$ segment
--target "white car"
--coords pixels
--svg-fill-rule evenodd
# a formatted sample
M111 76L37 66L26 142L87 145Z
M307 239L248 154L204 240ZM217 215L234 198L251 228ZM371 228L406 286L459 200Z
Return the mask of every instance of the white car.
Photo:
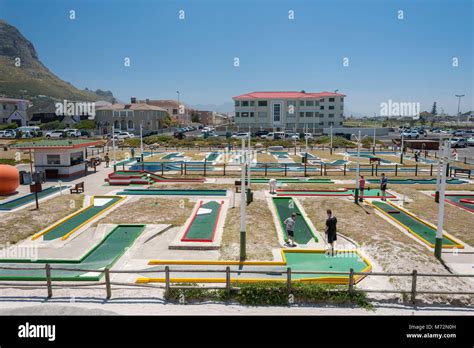
M457 147L464 148L468 146L468 143L466 139L464 138L451 138L450 143L451 143L451 147L453 148Z
M474 146L474 137L470 137L472 138L468 138L467 141L467 145L470 146Z
M65 131L61 130L54 130L56 131L51 131L46 133L45 137L48 138L63 138L67 136L67 133Z
M10 132L8 132L4 130L1 130L0 133L0 138L12 138L15 136Z
M237 134L233 135L232 134L232 138L243 139L247 139L249 137L249 133L247 132L238 132Z
M310 133L305 133L304 135L304 139L308 139L309 140L314 139L313 135Z
M419 137L419 133L416 131L405 131L400 134L405 138L411 138L409 139L413 138L418 139Z
M81 132L77 129L65 129L64 131L66 132L68 136L75 137L79 137L81 136Z
M114 138L117 139L127 139L134 138L134 135L128 132L119 132L118 134L114 134Z

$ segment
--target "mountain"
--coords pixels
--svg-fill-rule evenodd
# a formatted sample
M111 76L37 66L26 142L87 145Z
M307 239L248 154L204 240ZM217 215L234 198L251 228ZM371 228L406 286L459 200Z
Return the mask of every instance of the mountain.
M112 92L99 90L95 91L86 89L82 90L78 89L71 84L62 80L53 73L40 61L37 53L32 43L25 38L15 27L0 19L0 95L15 98L22 98L34 100L37 96L42 95L55 99L61 100L65 99L73 101L92 101L103 100L112 101L113 97ZM20 66L16 66L20 58Z
M198 110L214 111L220 113L232 113L234 110L234 103L230 102L226 102L222 104L202 104L192 105L191 107Z

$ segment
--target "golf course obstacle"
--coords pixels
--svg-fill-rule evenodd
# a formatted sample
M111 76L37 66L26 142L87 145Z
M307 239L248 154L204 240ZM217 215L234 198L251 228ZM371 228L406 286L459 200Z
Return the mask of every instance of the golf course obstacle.
M25 195L6 202L0 204L0 211L9 211L26 205L35 202L35 196L34 192L29 194ZM59 192L63 190L67 190L70 186L53 186L45 189L38 193L38 198L39 200Z
M138 189L125 189L115 194L118 195L147 195L170 196L227 196L227 190L213 189L206 190L178 189Z
M123 171L117 171L109 174L105 181L112 185L147 185L155 183L201 183L205 181L205 178L168 178L154 173L149 171L143 170L127 170Z
M313 190L309 189L305 190L287 189L277 189L276 192L279 197L291 197L296 196L307 197L316 196L314 197L322 196L320 197L329 196L338 197L351 196L355 196L355 189L348 188L340 190ZM361 198L371 198L375 199L382 198L381 189L367 188L364 191L364 196ZM386 198L397 198L388 191L386 191Z
M287 270L291 267L291 278L293 282L315 282L329 284L349 284L349 275L327 274L331 272L338 272L349 273L351 269L355 272L367 273L371 272L372 268L370 261L363 256L358 250L335 251L334 256L327 255L326 250L314 249L297 250L293 249L281 249L282 261L236 261L214 260L150 260L148 265L157 267L154 268L161 274L166 266L180 271L175 278L170 270L170 283L226 283L226 277L216 277L219 273L214 270L221 270L224 275L227 267L231 268L230 283L245 282L288 282ZM166 283L166 277L141 277L136 279L136 283ZM366 276L358 275L354 277L354 284L360 281ZM240 271L255 271L259 273L238 273ZM298 274L298 272L315 272L314 274ZM187 273L182 270L193 268L192 272ZM212 266L213 272L205 273ZM328 272L318 274L316 272Z
M294 241L298 244L308 244L312 240L318 243L318 239L315 233L312 229L303 215L295 200L291 198L281 197L273 197L272 201L276 209L277 215L283 234L285 242L289 241L285 226L284 221L291 216L292 213L296 213L297 217L294 232Z
M57 239L65 240L69 238L72 234L91 221L108 210L125 198L121 196L93 196L89 206L78 211L54 224L41 232L38 233L31 238L32 240L36 240L42 237L44 241L49 241Z
M454 194L448 193L446 194L445 195L445 202L463 209L469 212L470 212L474 213L474 194ZM432 196L435 197L434 193Z
M99 243L78 260L58 259L40 259L36 260L22 259L0 259L0 266L7 267L25 268L25 264L37 265L38 267L32 270L18 269L0 269L0 280L13 281L42 281L46 280L45 264L54 264L54 267L69 269L83 269L78 271L60 270L51 270L51 280L58 281L97 281L101 279L104 269L112 267L135 241L144 230L145 225L132 225L122 224L117 226ZM84 270L97 270L98 273L82 271Z
M200 201L196 209L190 222L186 228L183 236L181 239L182 242L213 242L216 232L220 215L224 201L219 202L215 201L206 202Z
M420 241L432 248L435 247L437 228L436 226L417 217L406 210L389 202L384 202L378 201L366 202L385 215L408 231ZM444 248L457 248L461 249L465 246L454 237L446 233L443 233L442 246Z

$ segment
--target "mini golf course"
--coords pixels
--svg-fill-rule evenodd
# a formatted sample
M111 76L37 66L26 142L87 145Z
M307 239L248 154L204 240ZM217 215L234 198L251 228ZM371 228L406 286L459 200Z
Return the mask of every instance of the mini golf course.
M213 201L205 203L201 201L198 208L195 213L185 232L183 237L181 239L182 242L213 242L216 231L220 213L224 202L220 202Z
M213 189L206 190L178 189L140 189L125 189L115 194L118 195L158 195L181 196L226 196L227 192L226 190Z
M212 162L216 160L220 155L221 154L217 152L213 152L208 155L207 154L206 160Z
M280 197L293 196L346 196L355 196L355 189L331 190L302 190L282 189L278 189L276 194ZM381 191L380 189L366 188L364 192L363 198L382 198ZM386 191L386 198L395 198L395 196Z
M278 151L273 151L269 153L279 159L288 159L289 157L289 156L288 152Z
M144 185L151 184L157 182L180 183L191 183L195 182L198 183L206 181L204 178L168 178L148 171L138 170L128 170L126 171L117 171L109 174L107 179L103 179L111 185L131 185L135 184L140 185Z
M310 183L317 184L328 184L335 183L330 179L324 179L304 178L276 178L275 180L278 182L282 183L286 183L299 184L299 183L306 184ZM251 178L251 183L261 184L264 183L268 183L270 179L266 178Z
M8 211L33 202L35 201L35 193L31 193L20 197L0 204L0 211ZM40 199L48 196L60 191L60 186L53 186L45 189L38 194L38 199ZM70 186L62 186L61 189L64 190Z
M416 237L423 242L434 248L436 239L436 226L430 224L416 217L405 210L388 202L374 201L370 203L377 209L406 229ZM442 248L464 248L464 246L455 241L449 236L443 233Z
M63 260L53 259L49 260L7 259L0 259L0 266L5 267L25 267L25 263L38 265L38 269L32 270L18 270L0 269L0 280L17 281L15 280L28 281L43 281L46 279L45 272L45 263L55 264L53 267L70 268L80 268L88 270L102 270L107 267L111 267L133 243L136 239L144 230L144 225L118 225L96 246L79 260ZM51 270L52 280L63 281L98 281L102 277L102 273L97 273L78 271Z
M166 155L161 158L163 160L167 160L177 158L182 158L183 156L178 152L173 152L175 153L170 153Z
M468 211L470 212L474 212L474 194L446 194L445 197L445 201L451 204Z
M394 179L390 178L389 180L389 184L427 184L436 185L436 179ZM456 179L450 179L446 180L447 185L448 184L464 184L468 183L467 181ZM369 179L367 182L375 184L379 184L380 180Z
M221 276L225 271L225 267L229 267L235 271L241 270L246 271L256 270L266 272L258 274L246 273L232 273L230 282L280 282L287 281L286 268L292 268L292 281L300 281L317 282L329 284L348 284L349 275L327 274L295 274L295 272L340 272L349 273L351 268L356 272L362 272L367 273L371 271L371 263L356 251L339 251L333 256L326 255L325 250L295 250L281 249L283 261L230 261L198 260L194 261L174 260L152 260L147 264L157 266L150 268L162 274L166 265L173 269L192 269L196 270L213 268L223 273L207 273L202 272L184 273L171 273L170 281L175 283L192 282L224 283L226 279ZM145 277L141 277L136 280L137 283L165 282L165 278L150 278L148 272ZM354 277L355 282L360 281L364 276L359 275Z
M294 235L295 242L298 244L306 244L312 240L318 241L316 236L309 226L309 225L305 218L296 204L291 198L287 198L283 197L281 198L277 197L272 199L275 206L280 224L284 235L284 239L286 242L288 238L284 221L291 216L292 213L296 213L297 217L295 226Z
M32 241L41 237L45 240L54 240L60 238L63 240L67 239L70 235L76 231L81 227L119 202L124 197L114 196L93 196L90 206L80 210L69 217L65 220L53 225L44 231L32 237Z

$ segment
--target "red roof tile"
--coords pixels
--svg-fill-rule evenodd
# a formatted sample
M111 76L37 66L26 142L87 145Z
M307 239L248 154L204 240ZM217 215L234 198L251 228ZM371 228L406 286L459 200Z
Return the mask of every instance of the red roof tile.
M345 95L343 94L328 92L325 91L316 93L306 92L307 93L292 91L269 91L267 92L254 92L241 95L233 97L234 100L249 99L278 99L282 98L287 99L297 99L312 98L335 97L345 97Z

